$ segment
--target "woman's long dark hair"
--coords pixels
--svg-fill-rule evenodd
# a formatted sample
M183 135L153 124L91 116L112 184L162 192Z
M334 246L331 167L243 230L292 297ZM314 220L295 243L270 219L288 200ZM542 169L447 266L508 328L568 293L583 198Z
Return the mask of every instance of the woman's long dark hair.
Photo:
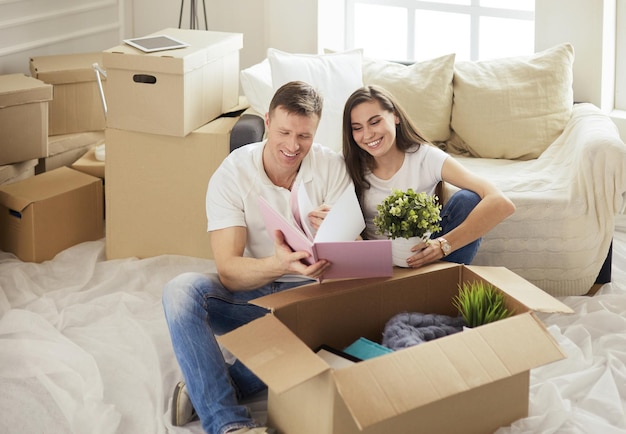
M393 113L400 120L396 127L396 147L403 152L415 152L420 145L428 142L408 116L403 108L395 101L393 96L385 89L376 85L368 85L358 89L348 98L344 107L343 118L343 153L348 172L352 179L359 202L361 202L364 190L369 189L371 184L365 179L366 170L373 170L375 162L373 157L367 152L359 147L353 137L352 131L351 112L357 106L366 102L377 101L383 110Z

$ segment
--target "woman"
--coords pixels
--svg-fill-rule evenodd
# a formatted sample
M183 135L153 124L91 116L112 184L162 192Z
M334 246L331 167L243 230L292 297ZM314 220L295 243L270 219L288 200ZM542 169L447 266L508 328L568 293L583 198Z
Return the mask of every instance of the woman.
M370 85L356 90L346 101L343 119L343 154L366 220L365 239L386 238L376 233L373 220L377 214L376 206L395 189L405 190L411 188L418 192L434 194L438 184L443 181L459 188L443 207L441 214L441 232L433 234L428 244L421 242L412 248L414 254L407 259L408 266L416 268L441 259L452 262L470 264L478 249L482 236L515 211L515 205L489 182L469 171L443 151L428 143L389 92L378 86Z

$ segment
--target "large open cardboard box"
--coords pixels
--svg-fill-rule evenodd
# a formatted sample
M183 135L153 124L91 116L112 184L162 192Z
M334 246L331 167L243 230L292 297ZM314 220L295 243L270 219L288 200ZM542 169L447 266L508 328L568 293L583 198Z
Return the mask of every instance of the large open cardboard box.
M322 284L312 284L257 299L254 303L271 309L272 313L219 338L221 342L269 386L268 421L282 434L455 434L490 433L528 415L529 372L532 368L562 359L565 355L533 312L572 312L568 307L507 269L499 267L482 267L440 263L416 270L395 268L392 278L328 281ZM451 302L461 281L485 280L506 293L508 307L516 310L513 317L334 370L313 351L324 343L341 350L361 336L380 343L386 321L403 311L457 315Z
M0 186L0 249L12 253L25 262L41 262L51 259L58 253L78 243L97 240L103 238L103 201L102 180L67 167L66 166L7 185Z
M105 132L106 152L105 170L106 188L106 253L108 259L131 257L145 258L166 254L174 254L207 258L213 257L207 230L206 203L206 193L209 179L230 151L230 133L239 117L220 117L206 124L184 137L177 137L106 128Z
M46 157L48 152L48 103L52 99L53 91L52 86L34 78L21 74L0 75L0 165L23 162L27 160Z
M29 65L31 76L53 86L53 98L49 105L49 116L48 135L55 135L104 130L105 125L105 114L94 70L92 66L95 63L102 64L102 52L85 53L34 57L30 59ZM102 77L102 85L106 88L106 77Z
M233 33L167 28L152 35L167 35L191 45L185 48L147 53L128 45L122 45L103 51L103 61L107 74L106 100L107 104L107 127L117 129L176 136L184 136L236 106L239 100L239 51L243 45L243 34Z

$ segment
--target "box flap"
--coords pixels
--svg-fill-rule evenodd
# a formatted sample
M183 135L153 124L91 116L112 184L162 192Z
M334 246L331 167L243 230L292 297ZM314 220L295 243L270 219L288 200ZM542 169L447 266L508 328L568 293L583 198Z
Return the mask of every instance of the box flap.
M43 56L30 58L30 71L32 76L46 83L53 84L64 84L82 82L96 81L96 77L95 72L92 66L95 63L102 65L102 52L94 52L96 53L72 54L65 55ZM101 79L105 80L104 75Z
M294 334L275 317L269 314L218 338L221 343L275 392L281 393L331 368L310 349Z
M168 28L145 36L167 35L191 45L189 47L148 53L142 51L129 45L123 44L103 51L103 62L106 69L110 68L114 69L151 71L156 73L182 74L198 68L214 60L241 49L243 45L243 35L239 33L233 33L173 28Z
M0 77L0 108L35 102L46 101L51 101L53 94L53 86L33 77L29 77L23 74L7 74Z
M22 212L29 205L92 183L95 181L101 182L100 179L92 176L64 166L57 169L34 176L15 183L0 186L0 204L10 209Z
M332 372L338 389L358 427L362 429L430 403L527 371L532 368L565 358L564 354L545 328L532 313L525 313L494 323L442 338L420 345L356 364L352 367Z
M573 313L574 311L566 305L512 271L504 267L482 266L469 265L465 267L479 275L485 280L494 285L526 306L532 311L545 313Z

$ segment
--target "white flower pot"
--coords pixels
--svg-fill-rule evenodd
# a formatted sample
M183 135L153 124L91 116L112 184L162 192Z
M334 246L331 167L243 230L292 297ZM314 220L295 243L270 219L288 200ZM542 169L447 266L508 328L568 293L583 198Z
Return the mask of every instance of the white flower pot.
M421 239L420 237L412 237L407 239L405 238L398 238L392 239L392 259L393 265L401 267L408 267L406 260L415 253L411 251L412 247L420 243Z

